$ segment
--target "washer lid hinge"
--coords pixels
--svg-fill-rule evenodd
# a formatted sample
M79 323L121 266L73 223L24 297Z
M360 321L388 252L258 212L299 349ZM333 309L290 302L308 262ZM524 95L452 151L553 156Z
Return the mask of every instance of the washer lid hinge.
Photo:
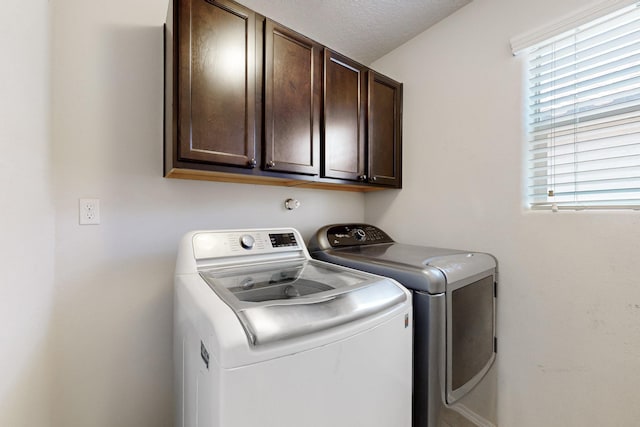
M497 288L498 284L497 286L497 281L495 281L494 284L494 298L497 298L497 292L498 294Z
M498 343L497 337L494 337L494 353L497 353Z

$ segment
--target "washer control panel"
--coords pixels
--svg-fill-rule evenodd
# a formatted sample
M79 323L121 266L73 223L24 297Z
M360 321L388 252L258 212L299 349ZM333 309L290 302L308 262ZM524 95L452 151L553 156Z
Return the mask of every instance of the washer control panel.
M372 225L364 224L342 224L329 227L327 231L326 237L330 245L334 247L350 246L387 243L393 243L393 240L382 230Z
M198 232L194 234L192 243L196 260L250 255L275 254L289 252L299 252L304 250L303 241L298 232L292 229L269 229L255 230L241 230Z

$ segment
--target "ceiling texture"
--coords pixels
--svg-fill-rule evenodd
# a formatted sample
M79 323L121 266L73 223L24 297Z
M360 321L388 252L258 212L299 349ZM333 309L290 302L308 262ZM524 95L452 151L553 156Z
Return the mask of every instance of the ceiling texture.
M471 1L472 0L239 0L240 3L333 49L362 63L368 65L413 38Z

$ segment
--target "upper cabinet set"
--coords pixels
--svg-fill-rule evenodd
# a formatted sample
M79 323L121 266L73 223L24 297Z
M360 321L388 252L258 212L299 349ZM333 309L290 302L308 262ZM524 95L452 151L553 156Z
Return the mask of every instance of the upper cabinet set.
M165 176L170 177L281 185L293 185L363 191L401 187L401 141L402 85L230 0L172 0L167 17L165 43Z

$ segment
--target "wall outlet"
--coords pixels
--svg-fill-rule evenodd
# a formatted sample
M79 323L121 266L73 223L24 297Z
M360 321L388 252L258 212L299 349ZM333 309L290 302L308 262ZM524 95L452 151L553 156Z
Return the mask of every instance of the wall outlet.
M100 224L100 208L99 199L79 199L79 225L95 225Z

